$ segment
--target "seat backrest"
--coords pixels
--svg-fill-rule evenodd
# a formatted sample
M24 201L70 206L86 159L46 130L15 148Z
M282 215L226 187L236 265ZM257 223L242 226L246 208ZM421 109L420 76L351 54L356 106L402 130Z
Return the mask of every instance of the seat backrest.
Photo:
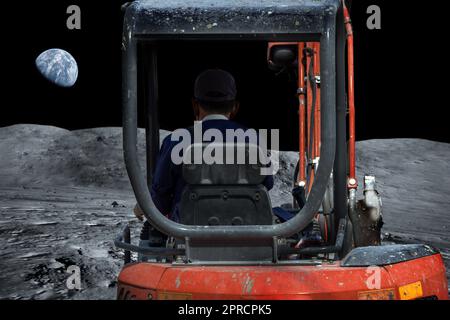
M267 190L262 184L266 177L260 173L265 163L260 159L263 155L259 147L246 144L221 144L197 145L193 144L187 151L188 154L197 151L208 152L215 148L216 155L212 150L213 155L217 156L214 163L208 163L190 164L185 162L183 166L183 176L187 184L182 196L180 207L180 217L182 223L192 225L267 225L273 223L271 202ZM235 162L240 159L239 164L226 163L226 158L231 161L231 156L225 152L233 152ZM260 152L258 158L252 157L252 152ZM240 157L236 154L241 152Z
M208 225L212 226L225 225L270 225L274 223L270 198L267 190L262 184L266 177L260 173L264 165L262 160L252 164L251 157L252 146L245 146L245 155L241 159L245 158L246 162L240 164L212 163L189 164L185 162L183 166L183 176L187 184L182 196L180 204L180 222L189 225ZM189 261L202 263L209 262L220 262L227 261L232 262L249 261L258 263L273 261L273 243L260 241L253 242L249 239L242 239L233 243L223 242L201 241L189 241ZM230 150L237 153L242 146L225 144L221 146L217 146L217 150ZM189 152L195 150L208 151L207 146L203 145L194 146Z

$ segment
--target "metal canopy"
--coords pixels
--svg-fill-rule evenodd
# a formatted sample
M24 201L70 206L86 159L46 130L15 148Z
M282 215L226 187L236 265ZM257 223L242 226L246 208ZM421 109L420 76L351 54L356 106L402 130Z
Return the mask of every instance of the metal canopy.
M283 0L279 1L269 0L196 0L191 2L178 0L140 0L132 3L127 9L125 20L129 32L134 35L143 36L164 36L175 35L179 37L183 35L187 37L200 34L221 35L249 35L268 34L272 35L295 34L322 34L327 18L335 16L340 4L340 0Z

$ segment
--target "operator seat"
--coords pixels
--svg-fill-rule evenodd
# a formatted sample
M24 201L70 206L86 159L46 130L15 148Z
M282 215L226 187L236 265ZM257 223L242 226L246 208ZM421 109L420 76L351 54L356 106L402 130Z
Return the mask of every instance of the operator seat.
M222 152L223 160L219 163L208 163L204 161L197 164L183 164L183 176L187 184L181 198L180 205L180 220L181 224L207 226L238 225L269 225L274 224L271 201L266 187L262 183L266 177L260 173L264 166L260 161L255 162L249 161L256 150L262 155L261 149L255 145L243 144L206 144L192 144L184 154L192 156L193 152L205 152L215 147L216 152ZM189 243L189 261L203 263L218 261L237 261L270 262L273 258L273 243L265 241L256 241L242 238L232 242L192 240ZM226 164L227 155L234 155L234 160L239 159L239 152L242 158L235 164Z
M221 156L215 157L216 160L221 159L220 163L212 163L187 164L183 164L183 176L187 185L182 195L180 206L180 215L181 223L189 225L268 225L273 224L272 206L268 192L263 183L266 176L260 173L264 166L259 159L263 152L258 146L246 144L236 144L232 143L218 144L192 144L185 153L191 154L198 151L210 153L221 152ZM227 151L228 156L232 155L231 161L239 164L226 164ZM249 155L253 152L258 152L259 157L253 157ZM241 161L237 161L239 152L241 152Z

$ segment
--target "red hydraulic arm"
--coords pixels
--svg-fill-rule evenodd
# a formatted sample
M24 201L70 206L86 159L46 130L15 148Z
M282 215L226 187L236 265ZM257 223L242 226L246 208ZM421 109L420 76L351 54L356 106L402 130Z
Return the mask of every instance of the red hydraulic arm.
M314 141L315 157L320 157L321 132L321 114L320 85L317 85L316 87L317 94L315 108L315 120L314 129L315 129L314 136L315 134ZM316 77L316 79L320 79L320 60L319 56L320 50L320 43L313 43L314 53L314 74Z
M310 149L310 145L312 142L312 154L307 156L313 160L320 157L321 131L321 125L320 121L321 117L320 85L316 85L316 104L312 107L312 92L308 78L311 58L314 62L314 68L313 73L317 80L320 78L320 43L316 42L285 43L281 42L279 43L269 43L269 52L272 47L278 45L289 45L296 44L298 48L298 88L299 110L299 171L296 184L305 186L308 191L314 180L314 170L312 170L309 179L309 185L306 187L306 155ZM348 9L344 2L344 19L347 36L348 91L349 125L349 144L348 148L349 166L348 189L356 189L358 185L356 174L356 157L355 116L354 72L354 56L353 33L350 17ZM311 113L314 107L314 129L311 137ZM305 54L305 48L312 48L312 54Z
M353 37L353 33L349 11L344 2L344 20L346 28L347 38L347 46L348 68L348 92L349 114L349 151L348 149L349 157L349 170L348 189L356 189L358 185L356 174L356 153L355 148L356 143L355 132L355 107L354 84L354 54Z
M305 85L305 72L303 64L303 59L304 43L298 43L298 85L299 107L299 172L297 181L299 185L306 183L305 170L305 117L306 116L305 99L306 92Z

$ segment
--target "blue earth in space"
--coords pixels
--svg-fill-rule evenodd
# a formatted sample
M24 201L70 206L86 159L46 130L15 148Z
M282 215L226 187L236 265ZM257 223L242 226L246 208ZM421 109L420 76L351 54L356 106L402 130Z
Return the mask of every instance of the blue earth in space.
M55 84L62 87L72 87L76 83L78 76L78 66L76 61L71 54L64 50L60 49L50 49L45 51L38 56L36 60L36 65L39 71L46 79Z

